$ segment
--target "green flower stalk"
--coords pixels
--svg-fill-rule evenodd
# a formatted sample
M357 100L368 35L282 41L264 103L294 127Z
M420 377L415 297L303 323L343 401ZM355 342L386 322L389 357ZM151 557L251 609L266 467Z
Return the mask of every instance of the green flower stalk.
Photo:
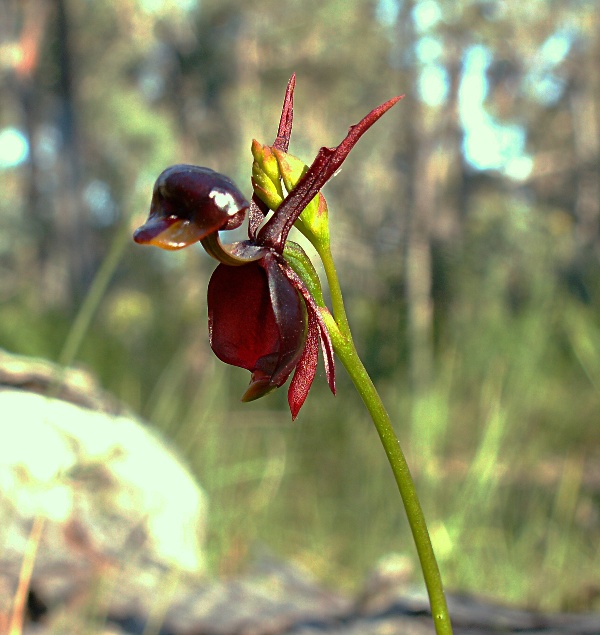
M436 634L450 635L452 629L437 563L412 477L389 416L357 352L353 340L331 251L327 204L320 190L336 172L359 139L378 119L402 98L396 96L373 110L349 131L344 140L334 148L322 147L310 167L287 152L292 129L295 80L293 75L288 84L277 136L272 146L252 142L252 200L248 202L230 179L207 168L180 164L166 169L156 180L148 221L134 233L135 242L177 250L199 241L219 263L208 285L209 338L212 349L222 361L251 371L250 384L241 400L255 400L284 385L292 375L288 391L290 411L294 420L306 399L316 373L319 347L323 356L326 377L331 391L336 394L334 352L349 374L371 416L393 472L407 514L430 599ZM326 306L316 269L302 248L287 238L293 225L312 243L323 264L331 297L332 311ZM248 211L248 240L225 245L220 242L219 232L236 228L242 223Z

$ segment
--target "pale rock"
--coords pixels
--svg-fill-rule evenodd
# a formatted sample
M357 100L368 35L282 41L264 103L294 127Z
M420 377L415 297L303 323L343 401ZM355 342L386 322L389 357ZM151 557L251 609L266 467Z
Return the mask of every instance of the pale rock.
M86 566L119 568L137 566L142 570L201 575L204 570L204 546L207 517L207 497L187 468L157 435L142 422L129 414L96 411L73 403L12 387L0 387L0 576L7 575L15 583L34 518L41 517L46 520L36 559L34 577L52 576L57 585L69 583L56 577L79 575Z

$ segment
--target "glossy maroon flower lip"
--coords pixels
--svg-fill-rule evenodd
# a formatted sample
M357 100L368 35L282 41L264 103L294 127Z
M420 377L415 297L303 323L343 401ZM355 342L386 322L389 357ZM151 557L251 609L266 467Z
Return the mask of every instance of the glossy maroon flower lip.
M173 214L172 216L150 219L141 227L136 230L133 237L135 242L142 244L148 244L160 247L169 250L176 250L181 249L188 245L201 239L204 236L188 221L180 219Z
M372 111L356 125L351 127L345 139L335 148L321 148L312 164L266 222L267 205L255 194L249 203L229 178L204 167L178 164L166 169L156 180L148 221L134 232L134 241L171 250L180 249L200 240L209 254L221 262L212 275L208 288L209 339L212 349L222 361L248 370L252 373L250 385L241 399L248 401L258 398L283 385L294 371L288 391L288 401L293 420L306 399L317 370L319 343L322 350L326 375L330 389L335 395L335 372L332 343L319 308L304 282L284 258L284 248L291 228L305 208L337 170L363 133L401 98L395 97ZM278 132L272 148L287 153L292 129L295 80L294 74L287 86ZM219 231L238 228L249 210L248 240L224 247L217 236Z
M235 229L242 224L249 204L233 182L227 177L208 168L193 165L179 164L170 167L163 171L155 183L149 216L145 224L134 232L134 241L140 244L149 244L169 250L178 250L203 239L207 236L221 230ZM203 213L198 214L200 205Z

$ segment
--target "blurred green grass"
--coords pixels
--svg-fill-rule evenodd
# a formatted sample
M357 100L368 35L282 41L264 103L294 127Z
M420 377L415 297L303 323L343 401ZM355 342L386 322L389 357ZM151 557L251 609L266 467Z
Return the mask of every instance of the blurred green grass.
M483 248L487 230L477 227L461 258L454 261L456 284L453 308L436 340L435 378L426 393L411 394L405 363L392 370L372 369L413 470L447 587L545 610L598 609L600 557L600 481L598 473L598 391L600 384L600 328L596 314L547 271L553 254L549 239L532 243L540 228L527 228L511 237L510 260L497 245L482 269L472 250ZM180 450L211 498L209 558L214 574L227 575L242 570L256 547L262 544L310 569L329 585L355 591L377 559L388 552L403 552L415 559L411 537L389 467L367 415L340 366L336 399L329 394L321 371L297 422L291 423L283 390L252 404L240 404L248 373L222 365L209 351L204 297L208 274L200 251L177 256L172 281L132 290L111 282L111 276L129 244L115 237L117 255L99 275L81 309L85 319L36 310L30 292L16 295L0 307L0 344L10 350L65 360L65 344L74 360L97 373L105 387L142 414ZM358 348L373 362L369 332L361 321ZM509 295L515 285L528 288L515 306ZM392 337L376 346L403 347ZM74 341L74 325L83 324L80 341ZM414 582L421 583L415 560Z

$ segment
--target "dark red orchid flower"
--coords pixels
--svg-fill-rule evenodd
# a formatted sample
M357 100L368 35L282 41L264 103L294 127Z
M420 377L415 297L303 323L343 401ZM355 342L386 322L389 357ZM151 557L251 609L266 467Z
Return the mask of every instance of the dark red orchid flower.
M248 401L258 398L283 385L295 369L288 393L288 403L294 420L304 402L316 373L319 344L322 348L327 381L335 395L335 374L332 343L318 306L305 284L284 257L284 248L291 228L304 209L337 170L359 138L378 118L399 100L395 98L370 112L358 125L352 127L343 142L335 148L321 148L312 165L265 223L268 206L255 194L249 203L229 178L207 168L189 165L176 165L168 168L158 177L154 189L149 218L134 234L134 240L141 244L151 244L166 249L180 249L200 240L210 255L220 261L209 282L208 291L209 336L212 349L222 361L249 370L252 374L251 383L241 400ZM291 77L287 88L278 133L273 147L287 153L292 128L295 76ZM228 245L221 244L217 232L237 228L242 222L249 210L249 240Z

